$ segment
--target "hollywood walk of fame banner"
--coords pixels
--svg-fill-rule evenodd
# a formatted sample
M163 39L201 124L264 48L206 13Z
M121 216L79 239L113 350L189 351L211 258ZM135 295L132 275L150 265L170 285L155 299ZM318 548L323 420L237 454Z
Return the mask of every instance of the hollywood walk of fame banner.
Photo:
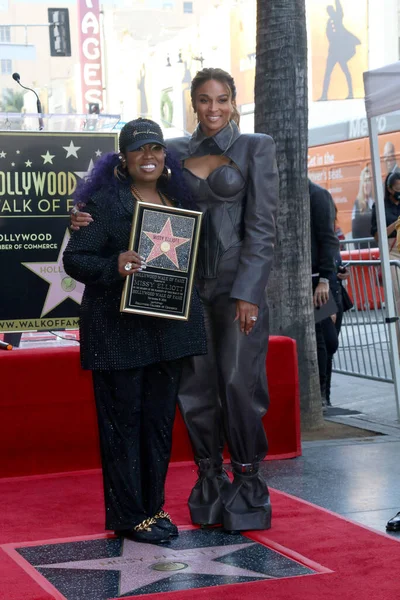
M63 269L62 256L69 239L69 212L73 205L73 194L79 180L86 176L98 158L117 149L117 134L109 132L91 133L31 132L20 131L16 132L0 132L0 264L1 282L0 305L0 332L78 328L78 312L84 286L68 276Z
M121 301L121 311L131 313L181 320L188 320L200 231L202 212L138 202L137 202L134 215L129 249L135 251L146 260L146 270L127 277Z

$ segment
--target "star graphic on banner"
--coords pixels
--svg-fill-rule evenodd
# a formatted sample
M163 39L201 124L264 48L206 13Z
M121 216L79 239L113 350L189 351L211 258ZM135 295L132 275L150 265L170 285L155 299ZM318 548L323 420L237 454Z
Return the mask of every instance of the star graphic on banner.
M43 164L48 164L46 163L53 164L52 159L56 156L50 154L48 150L45 155L41 155L41 156L44 160Z
M190 241L190 238L182 238L174 236L170 218L168 218L164 225L162 230L158 233L142 231L152 241L154 245L149 255L145 257L147 262L153 260L162 255L165 255L179 270L179 264L176 249L180 246Z
M20 150L16 150L16 154L20 154Z
M32 165L32 161L28 160L25 162L26 167L31 167Z
M67 157L73 156L76 158L78 158L77 151L82 148L81 147L75 146L72 140L71 139L70 145L67 147L63 147L63 149L67 151L66 159Z
M93 160L91 158L87 171L75 171L74 173L79 177L82 179L86 178L93 168L94 164Z
M70 238L70 234L67 228L60 249L57 261L53 262L27 262L21 264L50 284L44 305L42 310L41 317L47 314L69 297L80 305L84 288L83 284L74 280L65 273L62 260L63 254Z
M12 167L15 167L15 163L13 161L11 164Z
M97 157L100 157L102 155L102 151L98 149L95 153Z
M0 158L5 158L6 156L6 152L2 151L0 153Z
M120 571L119 590L119 596L123 595L170 577L176 573L195 575L211 575L231 577L244 577L258 579L274 579L276 578L258 571L239 567L219 561L220 558L233 553L257 545L246 543L185 549L177 549L167 548L125 540L121 556L56 563L36 565L36 568L93 570L98 571Z

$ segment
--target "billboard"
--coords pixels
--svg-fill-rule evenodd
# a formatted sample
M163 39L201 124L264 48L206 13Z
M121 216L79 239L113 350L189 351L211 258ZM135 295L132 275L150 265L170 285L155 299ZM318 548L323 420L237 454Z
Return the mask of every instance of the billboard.
M102 154L116 149L117 136L113 133L0 132L0 271L2 275L2 288L0 296L0 332L76 328L79 308L84 286L67 275L63 268L62 256L70 236L69 229L69 212L73 205L73 195L78 181L86 176L95 162Z
M256 53L256 25L257 21L256 16L257 11L256 0L248 0L245 4L234 6L231 11L231 69L232 75L235 81L237 92L237 105L239 106L254 103L255 69Z
M330 3L326 0L307 0L307 11L309 15L309 38L312 56L312 101L319 101L364 98L363 74L368 68L368 0L334 0Z
M338 222L345 236L355 238L370 237L371 212L374 201L373 178L370 153L369 137L322 145L309 148L308 153L308 174L310 179L330 191L338 210ZM383 179L394 169L399 169L400 161L400 131L379 135L379 148L381 159L381 167Z

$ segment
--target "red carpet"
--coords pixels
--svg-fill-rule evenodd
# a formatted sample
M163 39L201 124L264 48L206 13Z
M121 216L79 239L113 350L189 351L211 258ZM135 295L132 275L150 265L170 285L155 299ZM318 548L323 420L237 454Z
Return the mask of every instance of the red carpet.
M229 600L337 600L362 600L370 598L377 600L397 600L400 596L398 570L400 562L400 544L388 536L363 528L327 511L277 491L272 491L273 513L273 527L270 531L250 535L254 540L284 547L283 552L296 553L310 562L320 564L326 571L318 574L284 579L263 581L179 592L141 596L149 600L172 598L176 600L219 600L222 594ZM67 538L82 536L100 536L103 532L103 509L100 471L92 471L59 475L6 479L0 480L1 511L0 516L0 544ZM0 554L0 600L48 600L60 597L46 591L33 580L2 548ZM190 523L186 505L186 499L196 473L188 467L172 467L169 472L167 491L167 508L179 525L187 527Z

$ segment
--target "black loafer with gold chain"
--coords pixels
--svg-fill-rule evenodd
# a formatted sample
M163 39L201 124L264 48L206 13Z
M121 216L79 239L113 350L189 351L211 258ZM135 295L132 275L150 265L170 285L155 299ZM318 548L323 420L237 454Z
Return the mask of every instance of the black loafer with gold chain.
M158 527L162 529L166 532L169 532L171 538L177 538L179 533L177 526L173 523L171 517L167 512L161 510L153 517L156 521Z
M125 530L116 530L115 533L118 537L122 537L134 541L142 543L148 543L159 544L168 543L171 539L170 533L165 529L161 527L155 518L148 518L143 521L131 529Z

